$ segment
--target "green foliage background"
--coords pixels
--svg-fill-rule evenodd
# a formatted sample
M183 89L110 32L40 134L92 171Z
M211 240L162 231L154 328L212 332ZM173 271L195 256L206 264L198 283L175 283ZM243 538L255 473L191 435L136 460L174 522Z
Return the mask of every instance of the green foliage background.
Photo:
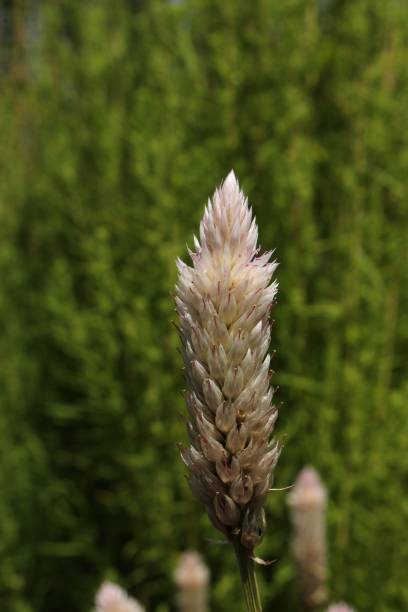
M239 609L240 595L232 552L206 540L217 537L187 488L175 444L184 439L182 381L170 295L175 279L175 256L184 255L208 197L233 166L256 212L263 247L278 249L280 293L274 316L275 379L283 404L278 431L287 437L275 484L288 485L305 462L317 466L330 491L329 526L332 599L345 598L361 612L393 612L408 609L408 497L407 339L408 117L408 5L398 0L178 0L59 0L2 2L1 15L8 15L8 34L1 42L0 119L0 608L6 612L90 611L96 586L106 577L119 580L150 610L166 612L173 601L172 572L179 553L187 547L199 548L212 570L212 610L231 612ZM260 571L265 610L296 611L285 494L276 492L268 502L269 532L258 554L279 561Z

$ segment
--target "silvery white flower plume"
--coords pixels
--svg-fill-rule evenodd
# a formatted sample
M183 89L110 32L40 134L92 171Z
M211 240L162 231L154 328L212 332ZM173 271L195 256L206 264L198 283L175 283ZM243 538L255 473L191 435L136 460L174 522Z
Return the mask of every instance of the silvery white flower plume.
M129 596L127 594L121 587L113 583L107 581L102 583L96 595L95 600L96 605L95 612L144 612L144 608L141 607L138 602Z
M270 261L272 252L260 254L257 244L258 232L256 222L234 175L231 171L227 178L208 203L200 227L200 240L194 237L195 252L189 251L193 266L177 261L179 275L175 293L175 302L180 321L179 329L187 383L186 401L189 414L188 427L190 446L180 451L189 472L189 483L196 496L203 502L214 525L229 537L240 535L242 545L250 551L261 542L265 529L265 517L263 505L280 451L280 444L271 439L278 409L273 403L273 390L270 384L270 357L268 353L271 329L269 315L277 290L277 282L270 282L278 263Z

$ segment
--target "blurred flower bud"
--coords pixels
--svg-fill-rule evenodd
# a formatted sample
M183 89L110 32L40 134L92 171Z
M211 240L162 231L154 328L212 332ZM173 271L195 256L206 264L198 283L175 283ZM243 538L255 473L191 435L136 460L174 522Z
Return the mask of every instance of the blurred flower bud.
M137 601L132 598L119 586L107 581L103 582L96 594L95 601L95 612L144 612L144 610Z
M328 608L327 612L355 612L353 609L346 604L342 602L341 603L333 604Z
M298 585L301 599L305 609L311 609L323 605L327 600L327 591L326 584L327 576L326 531L326 517L327 493L316 471L310 467L306 467L299 474L292 491L288 496L292 526L292 535L291 548L296 566Z
M197 552L191 551L187 551L181 555L179 562L174 573L174 579L177 586L177 590L176 601L179 612L206 612L207 608L209 573L208 569Z

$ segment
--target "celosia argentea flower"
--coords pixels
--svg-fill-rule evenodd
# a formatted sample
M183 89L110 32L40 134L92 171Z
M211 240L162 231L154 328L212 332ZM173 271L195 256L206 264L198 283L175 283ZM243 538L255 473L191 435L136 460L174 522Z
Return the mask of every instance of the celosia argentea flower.
M259 254L257 224L232 171L207 206L200 227L200 241L194 238L195 252L190 252L192 267L178 260L179 275L176 290L175 302L180 321L180 333L187 385L186 400L189 414L188 429L191 446L180 450L189 472L188 479L193 492L203 502L214 525L231 539L240 537L242 545L252 554L253 548L259 544L265 531L264 501L269 489L271 477L280 453L280 445L271 438L278 410L272 402L273 390L270 384L270 326L269 315L277 290L277 283L270 280L278 263L270 262L271 252Z
M144 612L144 608L141 607L138 602L128 595L122 588L115 584L107 581L107 582L102 583L96 595L95 601L96 605L95 612Z
M346 604L344 603L340 603L336 604L332 604L328 609L327 612L354 612L354 610Z
M209 581L209 570L198 553L194 551L185 551L180 558L174 574L174 579L177 586L177 591L176 600L178 612L207 612L208 587Z
M304 609L314 609L322 605L327 599L327 589L326 585L327 575L326 530L326 517L327 493L317 472L312 467L304 467L299 474L292 491L288 497L288 502L291 511L292 531L292 538L291 547L296 566L298 585Z

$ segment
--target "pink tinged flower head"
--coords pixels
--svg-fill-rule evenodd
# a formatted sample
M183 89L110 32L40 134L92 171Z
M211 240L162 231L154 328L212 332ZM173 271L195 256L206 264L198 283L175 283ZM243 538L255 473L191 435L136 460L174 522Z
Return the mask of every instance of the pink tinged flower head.
M346 604L344 603L336 603L338 604L333 604L328 608L327 612L355 612L354 609L353 609Z
M181 555L179 562L174 573L174 578L177 588L176 604L180 612L206 612L207 610L209 575L209 570L198 553L194 551L187 551Z
M301 470L297 477L295 484L291 492L288 496L288 503L293 508L316 509L314 508L325 509L327 502L327 492L317 472L314 468L307 466Z
M278 263L270 261L272 253L260 254L257 244L258 232L255 219L232 171L206 207L200 227L199 239L194 238L195 252L189 252L192 262L190 267L179 259L177 263L179 273L175 294L175 302L180 321L179 329L187 384L186 401L189 414L188 430L191 445L180 452L189 472L189 482L194 493L204 503L215 526L228 536L240 534L242 544L251 550L260 543L265 529L263 505L280 451L280 445L271 438L277 416L277 408L273 404L273 390L270 384L270 358L268 351L270 340L269 314L277 291L277 282L270 282Z
M121 587L113 583L106 581L100 587L96 595L95 600L96 607L94 612L144 612L144 609L140 606L138 602L129 596L127 594Z
M305 467L299 474L292 490L288 497L288 502L290 509L292 528L291 548L296 567L298 586L303 605L306 609L318 607L327 600L327 590L326 586L327 570L326 535L326 518L327 492L317 472L312 467Z

